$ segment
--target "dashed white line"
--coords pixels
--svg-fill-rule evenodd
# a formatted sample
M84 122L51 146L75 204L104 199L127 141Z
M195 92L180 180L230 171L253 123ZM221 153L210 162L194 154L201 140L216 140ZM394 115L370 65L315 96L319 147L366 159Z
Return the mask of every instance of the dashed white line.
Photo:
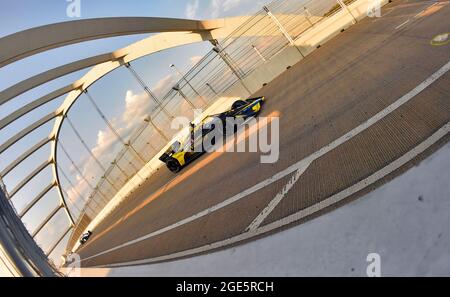
M430 8L438 4L440 2L434 2L436 3L432 4L424 9L422 10L413 17L415 19L416 19L422 14L428 10ZM412 20L410 19L407 20L396 27L395 26L395 30L396 30L407 24Z
M148 239L186 224L231 204L265 187L302 168L304 168L305 164L309 164L340 145L346 142L379 121L398 108L410 100L450 70L450 61L417 86L412 90L378 113L363 123L319 150L309 156L267 179L227 199L216 205L202 211L192 216L186 218L178 222L138 238L114 247L94 255L85 258L80 261L88 260L134 244Z
M414 16L414 18L417 18L423 13L430 8L440 3L438 2L436 2L432 4L431 5L424 9Z
M396 30L400 28L408 23L409 23L410 20L408 18L408 20L402 23L396 27L395 28Z

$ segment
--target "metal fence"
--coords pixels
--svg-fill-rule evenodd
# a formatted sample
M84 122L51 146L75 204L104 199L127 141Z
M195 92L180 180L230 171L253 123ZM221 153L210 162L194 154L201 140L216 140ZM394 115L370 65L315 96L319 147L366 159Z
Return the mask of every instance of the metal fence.
M107 169L97 185L93 189L83 208L79 213L77 226L67 247L73 246L83 230L88 224L129 180L169 142L175 132L170 129L170 121L172 116L190 116L189 111L193 108L207 108L222 94L238 83L244 85L242 81L261 65L270 60L290 45L304 33L326 18L343 9L337 0L279 0L271 3L252 16L225 39L211 42L212 49L194 66L160 99L149 93L150 99L156 100L148 117L134 132ZM141 83L145 87L138 73L133 69L133 65L126 65ZM344 2L348 4L355 0L348 0Z

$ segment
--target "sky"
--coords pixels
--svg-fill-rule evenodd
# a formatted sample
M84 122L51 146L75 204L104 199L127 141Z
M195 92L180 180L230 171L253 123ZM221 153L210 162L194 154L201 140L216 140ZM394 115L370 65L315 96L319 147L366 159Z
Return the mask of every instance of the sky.
M130 0L126 1L110 0L81 0L81 18L69 18L66 11L71 2L67 0L48 0L42 1L20 0L12 1L0 0L0 38L16 32L43 25L80 19L126 16L145 16L179 18L204 19L251 14L259 10L268 1L260 0ZM96 102L121 135L128 135L142 119L150 104L142 89L125 68L119 68L106 76L92 86L90 92ZM27 78L53 68L81 59L118 49L149 36L148 33L86 42L48 51L0 68L0 91ZM148 86L160 97L181 77L169 66L172 62L185 74L197 61L211 49L211 45L205 42L168 50L141 58L132 64ZM74 124L92 151L106 164L112 159L119 149L118 141L99 116L95 112L84 94L74 106L69 114ZM84 69L47 83L27 92L0 106L0 118L5 117L21 106L72 82L83 76L90 69ZM62 128L60 140L75 162L82 170L87 178L94 182L99 175L99 169L89 157L71 129L65 124ZM50 145L46 145L2 179L10 191L35 168L50 156ZM52 168L48 167L16 194L12 199L14 207L19 211L23 209L33 197L52 181ZM37 109L0 131L0 143L4 142L19 131L56 108L64 101L65 95ZM4 168L30 146L49 134L55 122L50 121L3 153L0 157L0 170ZM60 180L70 199L80 199L78 193L85 197L89 192L89 188L63 153L59 150L59 163L75 186L76 192L63 176ZM44 196L42 200L24 216L23 221L29 230L33 230L59 202L55 188ZM60 211L36 238L38 242L44 250L49 248L68 223L63 211ZM57 263L67 241L66 237L52 255L51 259Z

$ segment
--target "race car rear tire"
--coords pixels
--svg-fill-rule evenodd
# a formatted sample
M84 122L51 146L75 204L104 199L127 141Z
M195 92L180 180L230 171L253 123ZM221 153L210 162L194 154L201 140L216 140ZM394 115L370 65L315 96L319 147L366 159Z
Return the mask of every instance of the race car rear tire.
M232 105L231 109L236 109L243 106L247 104L245 101L241 100L236 100L238 101L235 101Z
M166 161L166 165L169 170L175 173L179 172L181 168L181 167L178 161L172 158Z

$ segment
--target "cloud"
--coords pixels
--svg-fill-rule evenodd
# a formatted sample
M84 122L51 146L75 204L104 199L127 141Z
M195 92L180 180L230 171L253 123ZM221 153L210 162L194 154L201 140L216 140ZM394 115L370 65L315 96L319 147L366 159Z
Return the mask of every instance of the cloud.
M191 66L193 66L197 64L203 57L204 56L201 56L197 55L199 56L194 56L190 58L190 62Z
M190 19L195 19L198 12L199 6L199 0L195 0L191 1L187 4L185 12L187 18Z
M175 85L175 83L181 78L179 77L178 77L174 74L169 74L158 81L152 88L152 92L158 96L158 95L163 96L169 89L170 88Z
M222 6L221 0L212 0L210 8L210 13L212 18L216 18L220 15L221 9L221 4Z
M199 18L199 14L203 19L217 18L226 15L241 15L249 13L254 11L255 7L261 8L262 5L268 1L266 0L261 0L257 1L253 0L210 0L208 6L207 1L201 2L198 0L191 0L186 6L185 13L186 17L191 18Z
M151 108L151 103L150 99L147 94L143 92L139 94L135 94L130 90L128 90L125 95L125 109L122 115L122 121L126 126L135 125L135 122L139 122L143 121L145 117L148 113Z
M228 13L228 16L230 11L237 15L242 15L247 13L249 7L253 8L256 6L260 6L261 1L255 4L255 0L212 0L209 9L209 14L212 18L216 18L223 15L224 13ZM244 12L240 11L244 8ZM262 1L263 4L266 1Z
M226 12L240 5L242 0L224 0L222 6L224 11Z

